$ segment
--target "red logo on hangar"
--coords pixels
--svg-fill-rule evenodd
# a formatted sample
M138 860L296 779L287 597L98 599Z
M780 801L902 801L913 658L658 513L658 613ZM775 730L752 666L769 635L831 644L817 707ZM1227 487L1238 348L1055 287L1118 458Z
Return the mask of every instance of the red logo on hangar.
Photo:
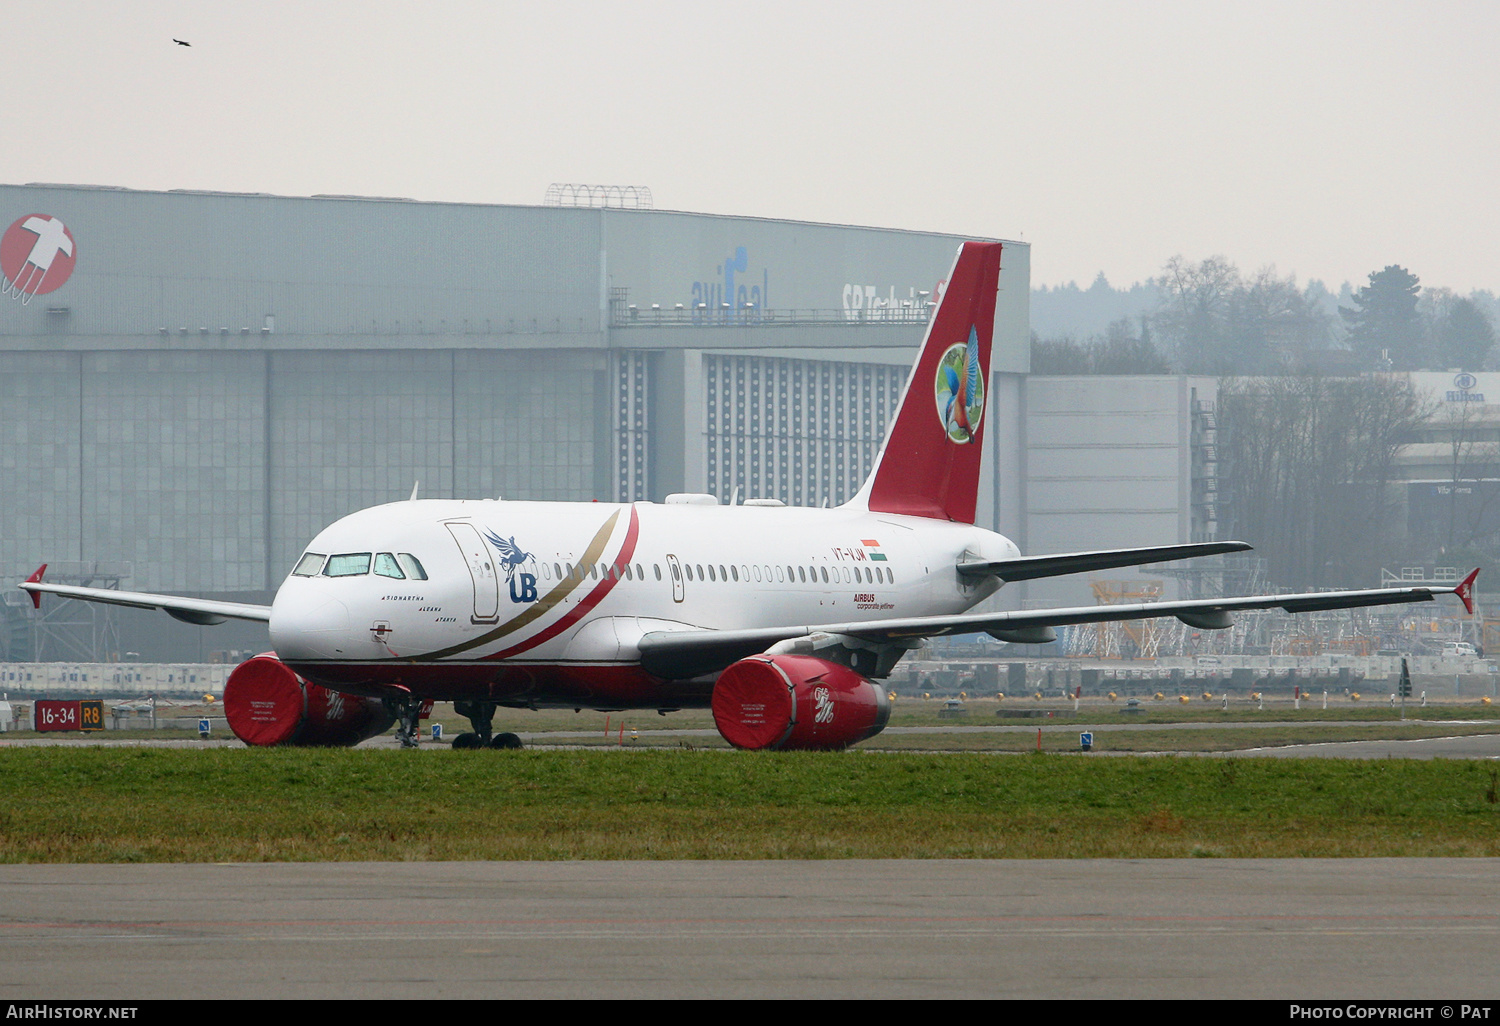
M60 219L44 214L28 214L14 221L0 238L0 272L5 279L0 291L25 303L33 296L53 292L66 283L76 264L76 248L72 235Z

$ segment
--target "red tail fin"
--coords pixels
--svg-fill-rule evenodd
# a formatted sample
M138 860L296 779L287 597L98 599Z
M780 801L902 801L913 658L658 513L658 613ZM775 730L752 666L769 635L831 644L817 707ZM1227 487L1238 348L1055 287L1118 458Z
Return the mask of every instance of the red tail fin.
M1002 245L998 243L967 242L962 246L910 377L872 474L854 502L866 505L869 510L974 523L994 321Z

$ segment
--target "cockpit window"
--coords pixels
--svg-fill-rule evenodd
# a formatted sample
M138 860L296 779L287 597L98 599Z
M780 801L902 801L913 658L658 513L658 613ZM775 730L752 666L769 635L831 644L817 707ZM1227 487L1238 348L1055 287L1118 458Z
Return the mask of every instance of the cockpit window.
M374 571L376 575L398 579L404 579L405 575L398 564L395 556L391 553L384 552L376 554L374 564Z
M396 558L408 578L415 580L427 580L428 576L419 560L413 555L409 553L398 553Z
M325 554L307 552L301 558L292 572L294 576L305 576L309 577L318 575L322 568L326 558Z
M329 558L325 572L325 576L334 577L358 576L367 574L370 570L372 554L368 552L358 553L335 554Z

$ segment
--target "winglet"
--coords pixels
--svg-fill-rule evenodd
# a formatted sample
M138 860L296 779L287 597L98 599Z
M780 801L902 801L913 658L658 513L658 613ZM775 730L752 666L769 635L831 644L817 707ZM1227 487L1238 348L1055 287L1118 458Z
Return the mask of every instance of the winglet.
M1474 614L1473 595L1473 587L1480 568L1476 568L1455 588L1453 593L1459 597L1470 615Z
M44 573L47 568L47 564L43 564L24 582L30 584L40 583ZM41 600L39 591L27 589L33 602L34 608L39 609Z

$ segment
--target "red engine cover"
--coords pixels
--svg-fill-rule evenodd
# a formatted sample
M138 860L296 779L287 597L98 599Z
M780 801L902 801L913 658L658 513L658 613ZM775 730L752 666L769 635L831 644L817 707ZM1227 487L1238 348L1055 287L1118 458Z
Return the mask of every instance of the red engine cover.
M811 750L840 749L878 734L888 723L890 706L886 691L847 667L810 656L786 655L756 655L731 664L717 679L712 696L712 710L719 733L733 746L746 749Z
M337 693L301 678L269 652L250 659L231 672L224 689L224 711L229 724L236 736L248 744L260 746L352 746L389 729L395 720L380 701Z

